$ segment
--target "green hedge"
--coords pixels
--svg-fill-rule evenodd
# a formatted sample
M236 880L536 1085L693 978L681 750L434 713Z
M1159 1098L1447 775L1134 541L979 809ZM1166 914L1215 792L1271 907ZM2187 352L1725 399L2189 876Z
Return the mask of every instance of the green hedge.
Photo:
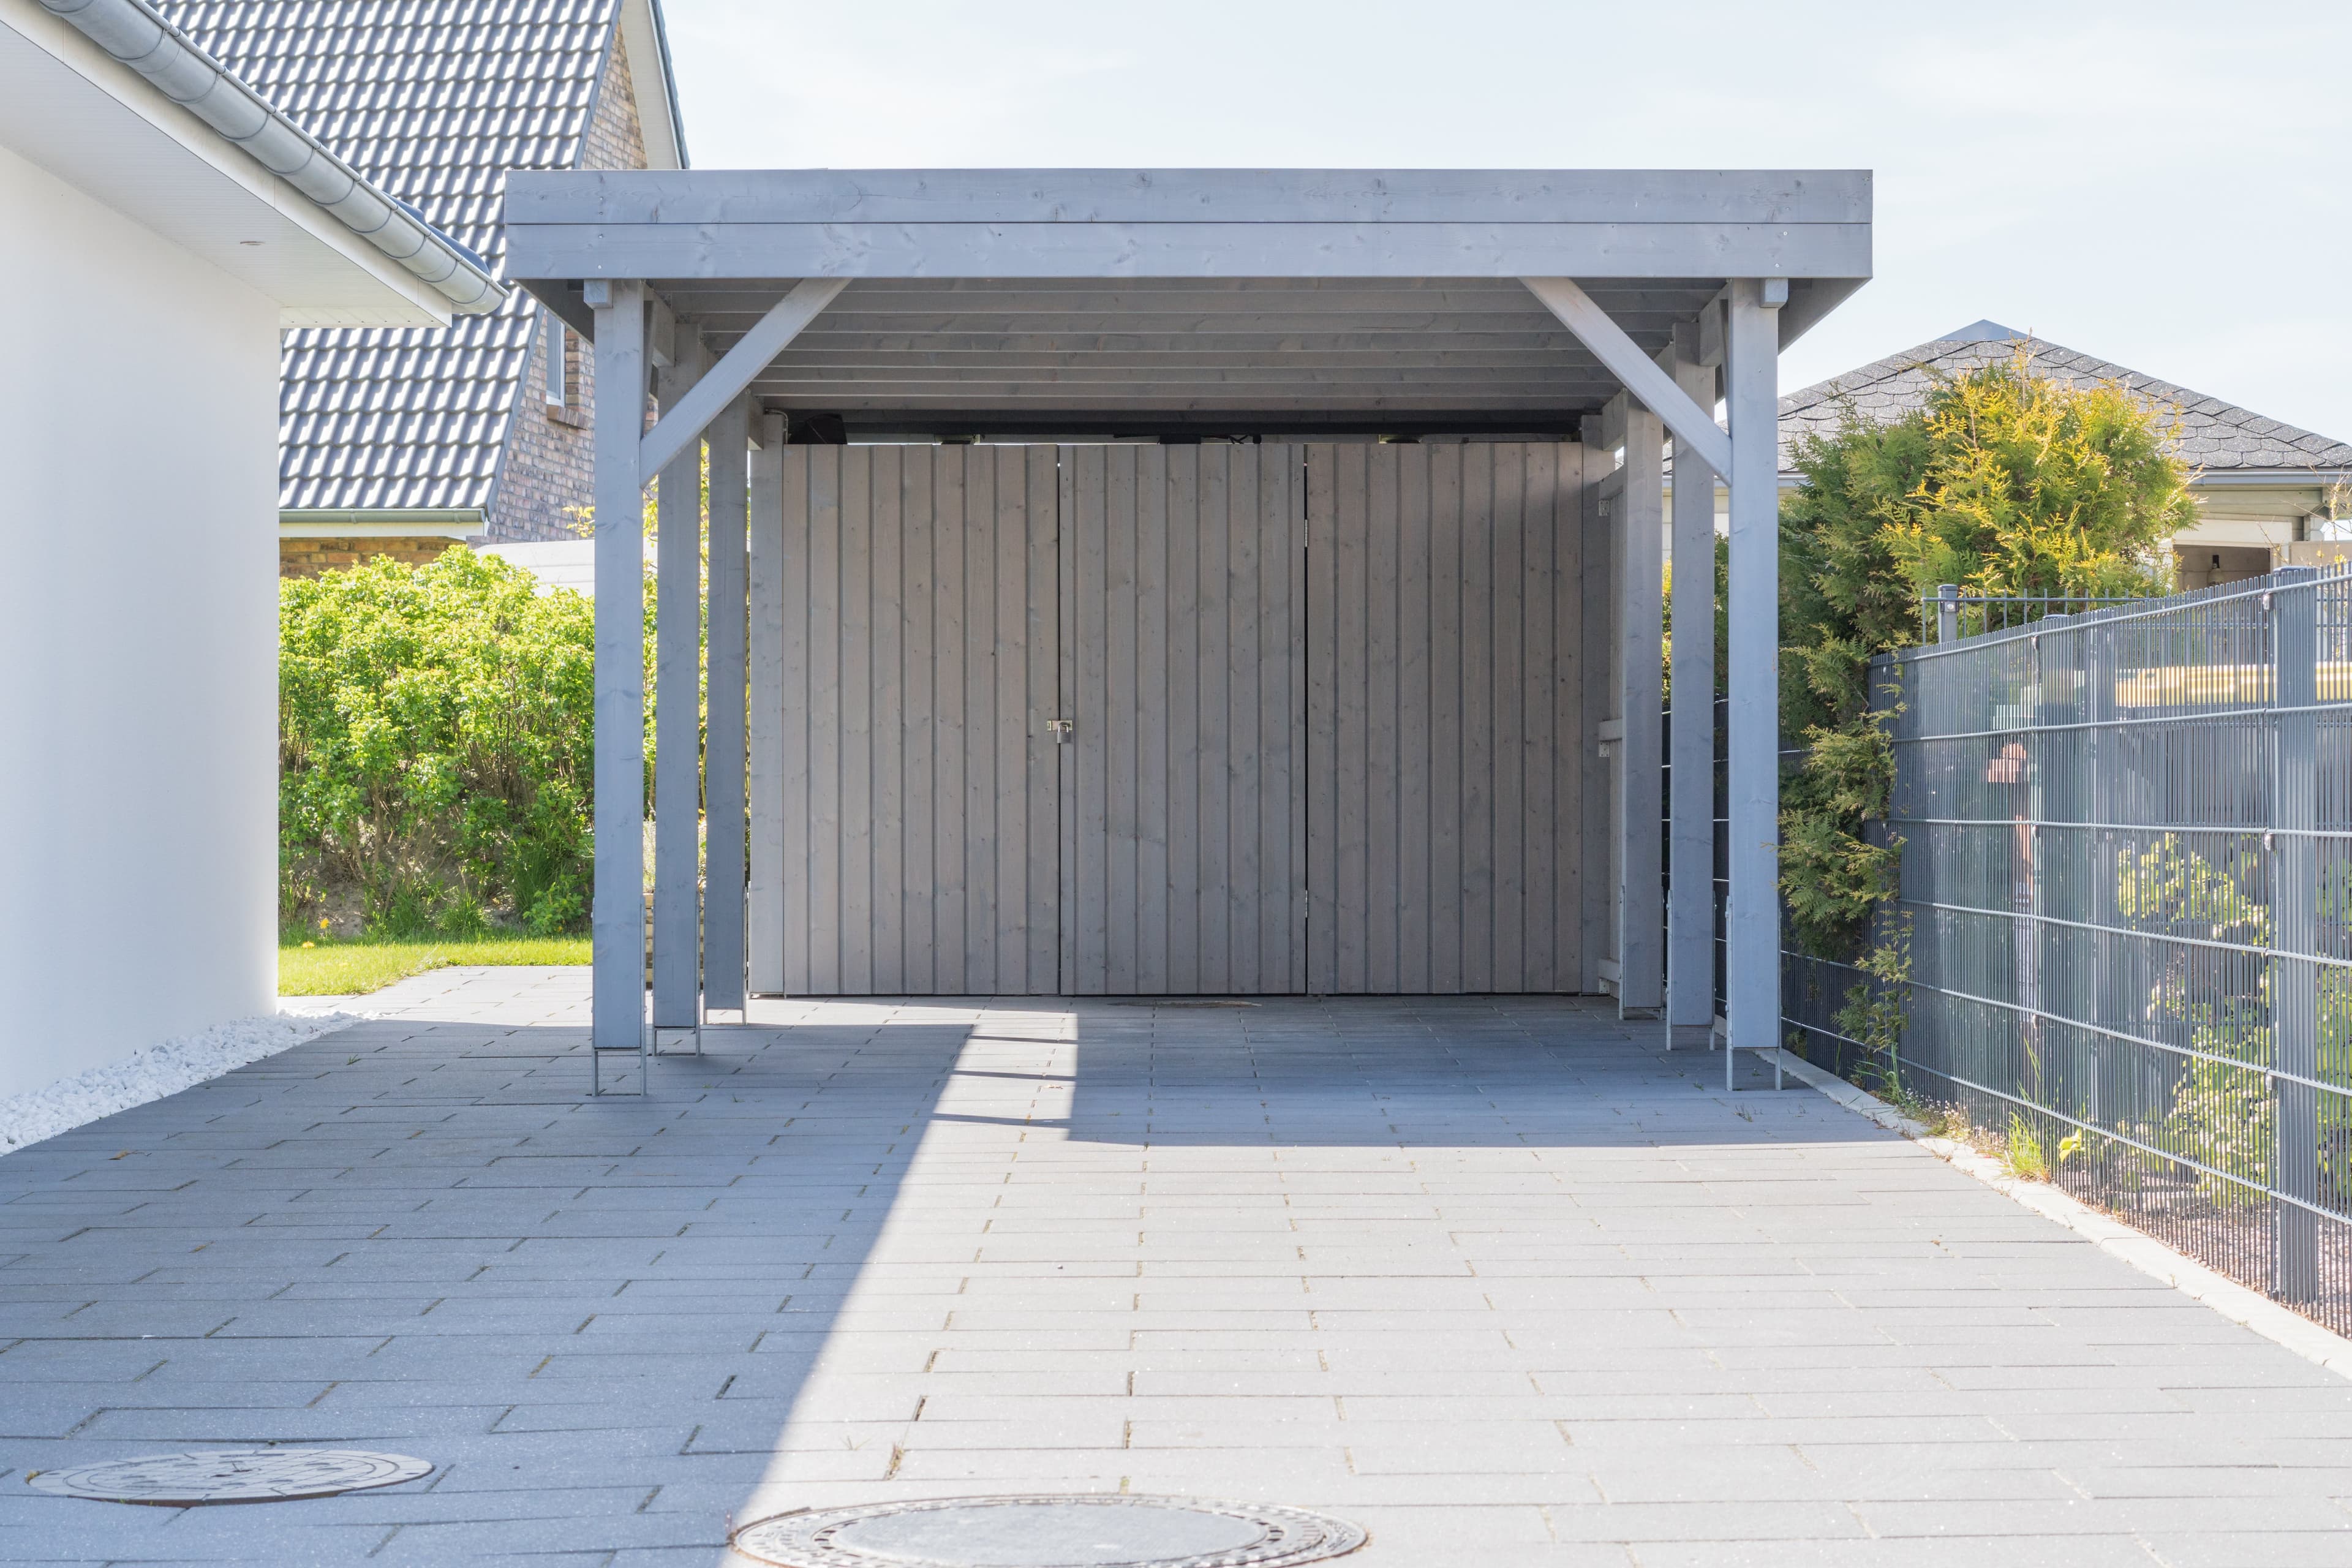
M544 935L580 928L587 915L592 885L593 604L575 593L535 594L532 575L499 560L454 548L434 563L412 569L383 559L280 584L281 920L309 924L324 910L354 910L369 931L386 936L467 935L500 924Z

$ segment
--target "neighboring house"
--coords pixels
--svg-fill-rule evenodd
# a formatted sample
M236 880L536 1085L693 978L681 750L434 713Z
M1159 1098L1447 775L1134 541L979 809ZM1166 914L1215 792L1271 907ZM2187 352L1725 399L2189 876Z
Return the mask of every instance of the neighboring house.
M159 8L314 136L499 269L505 248L499 214L506 170L682 168L687 159L657 0L156 0ZM593 357L576 336L519 289L501 311L442 331L309 331L288 333L283 361L279 528L282 572L301 575L377 553L422 562L460 541L513 542L576 539L589 500Z
M167 1039L276 1009L277 584L273 557L281 330L432 329L502 304L496 280L168 32L141 0L0 0L0 293L13 303L0 393L0 468L9 486L0 514L0 1097L27 1090Z
M2179 422L2178 453L2196 471L2190 489L2203 516L2200 523L2174 539L2178 587L2193 589L2267 573L2276 564L2336 558L2342 546L2328 541L2328 520L2336 515L2352 481L2352 445L2294 427L2198 393L1985 321L1781 398L1782 484L1794 485L1793 447L1804 436L1831 434L1849 409L1868 420L1893 421L1920 407L1936 379L2027 353L2038 373L2083 384L2115 383Z

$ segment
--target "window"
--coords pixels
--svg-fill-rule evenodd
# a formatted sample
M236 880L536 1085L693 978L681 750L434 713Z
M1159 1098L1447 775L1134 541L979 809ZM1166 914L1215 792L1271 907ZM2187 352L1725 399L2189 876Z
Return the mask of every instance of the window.
M551 316L548 320L549 332L545 378L546 401L551 408L569 407L572 401L572 378L568 363L571 353L571 331Z

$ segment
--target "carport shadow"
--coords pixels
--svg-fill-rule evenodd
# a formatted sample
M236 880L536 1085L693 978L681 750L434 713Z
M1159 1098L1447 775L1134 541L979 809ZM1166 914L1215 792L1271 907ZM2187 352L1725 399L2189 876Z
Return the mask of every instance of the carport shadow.
M583 1028L438 1020L412 1014L341 1030L204 1085L0 1158L0 1521L13 1562L203 1556L315 1561L470 1561L499 1552L719 1548L727 1515L761 1478L799 1392L883 1226L970 1027L951 1023L707 1030L705 1055L656 1062L650 1097L587 1100ZM160 1451L276 1443L415 1454L437 1467L425 1482L264 1509L106 1508L29 1491L23 1473Z
M1667 1052L1662 1026L1618 1021L1612 1003L1577 997L1405 996L1261 999L1244 1005L1122 999L1077 1003L1077 1058L1069 1136L1106 1143L1227 1146L1641 1147L1797 1139L1811 1142L1867 1141L1885 1134L1805 1090L1794 1098L1770 1094L1771 1070L1750 1058L1740 1061L1741 1093L1725 1094L1723 1056L1702 1048Z

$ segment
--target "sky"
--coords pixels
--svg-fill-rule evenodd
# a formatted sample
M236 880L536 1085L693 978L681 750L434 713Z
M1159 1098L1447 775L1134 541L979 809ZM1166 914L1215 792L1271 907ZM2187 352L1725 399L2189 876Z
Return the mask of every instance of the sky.
M1783 354L1787 391L1988 319L2308 429L2352 441L2352 96L2342 64L2352 50L2352 5L1981 5L1523 4L1509 0L1192 0L1184 5L1033 0L807 6L772 0L664 0L691 159L695 167L1863 167L1875 172L1874 279Z

